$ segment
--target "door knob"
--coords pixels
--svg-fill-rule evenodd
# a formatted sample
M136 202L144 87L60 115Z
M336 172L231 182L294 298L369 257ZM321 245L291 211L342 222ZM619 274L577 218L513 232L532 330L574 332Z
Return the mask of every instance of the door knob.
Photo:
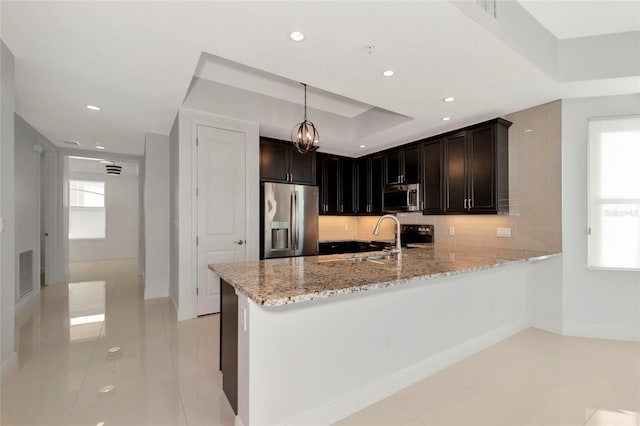
M235 243L233 244L243 245L244 243L244 241L242 240L238 240L233 242Z

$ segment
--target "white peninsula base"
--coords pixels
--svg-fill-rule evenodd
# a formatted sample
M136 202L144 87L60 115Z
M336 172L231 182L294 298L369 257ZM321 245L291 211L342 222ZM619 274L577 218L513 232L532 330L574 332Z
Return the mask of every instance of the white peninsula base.
M553 292L561 288L553 282L562 259L558 256L545 260L504 265L496 268L432 279L421 279L409 284L300 303L271 307L260 306L238 292L238 416L235 423L245 425L312 425L331 424L448 366L536 323L534 303L544 303L544 292Z

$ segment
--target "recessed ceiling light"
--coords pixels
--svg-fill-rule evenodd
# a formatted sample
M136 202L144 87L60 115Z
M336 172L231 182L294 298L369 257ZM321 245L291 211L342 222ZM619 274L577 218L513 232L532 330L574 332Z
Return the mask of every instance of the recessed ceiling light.
M292 40L298 42L303 40L305 36L304 35L302 32L298 31L293 31L292 33L291 31L290 37Z
M447 97L442 100L445 102L453 102L455 99L455 97Z
M87 104L86 107L88 109L95 111L100 111L101 109L101 107L94 105Z
M452 118L450 117L444 117L443 116L442 121L448 121Z
M63 143L73 145L79 146L81 145L80 142L73 140L64 140Z
M383 76L388 77L390 77L394 75L395 73L395 71L391 70L386 70L383 72Z
M365 146L367 145L361 145L358 147L363 148L367 147Z
M98 163L103 164L114 164L114 162L109 160L102 159L98 161Z
M104 146L100 145L96 145L96 149L104 150L105 148Z
M528 133L534 131L531 129L527 129L523 131L526 133Z

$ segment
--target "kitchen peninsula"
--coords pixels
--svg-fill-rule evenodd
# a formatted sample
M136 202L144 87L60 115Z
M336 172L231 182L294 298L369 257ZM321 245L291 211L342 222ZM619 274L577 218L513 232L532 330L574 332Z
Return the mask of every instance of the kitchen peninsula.
M242 424L330 424L530 325L531 287L535 285L534 277L542 276L560 258L553 253L537 251L447 246L428 244L420 248L404 249L400 257L390 257L381 252L276 259L209 266L222 279L221 360L224 388L235 409ZM224 369L234 362L236 370L228 374Z

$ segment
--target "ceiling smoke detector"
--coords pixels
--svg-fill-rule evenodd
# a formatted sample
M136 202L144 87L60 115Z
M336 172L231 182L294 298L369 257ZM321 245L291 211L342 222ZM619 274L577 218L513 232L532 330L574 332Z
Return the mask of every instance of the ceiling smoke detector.
M120 175L122 170L122 166L119 166L114 163L112 164L107 164L105 165L106 169L108 175Z

